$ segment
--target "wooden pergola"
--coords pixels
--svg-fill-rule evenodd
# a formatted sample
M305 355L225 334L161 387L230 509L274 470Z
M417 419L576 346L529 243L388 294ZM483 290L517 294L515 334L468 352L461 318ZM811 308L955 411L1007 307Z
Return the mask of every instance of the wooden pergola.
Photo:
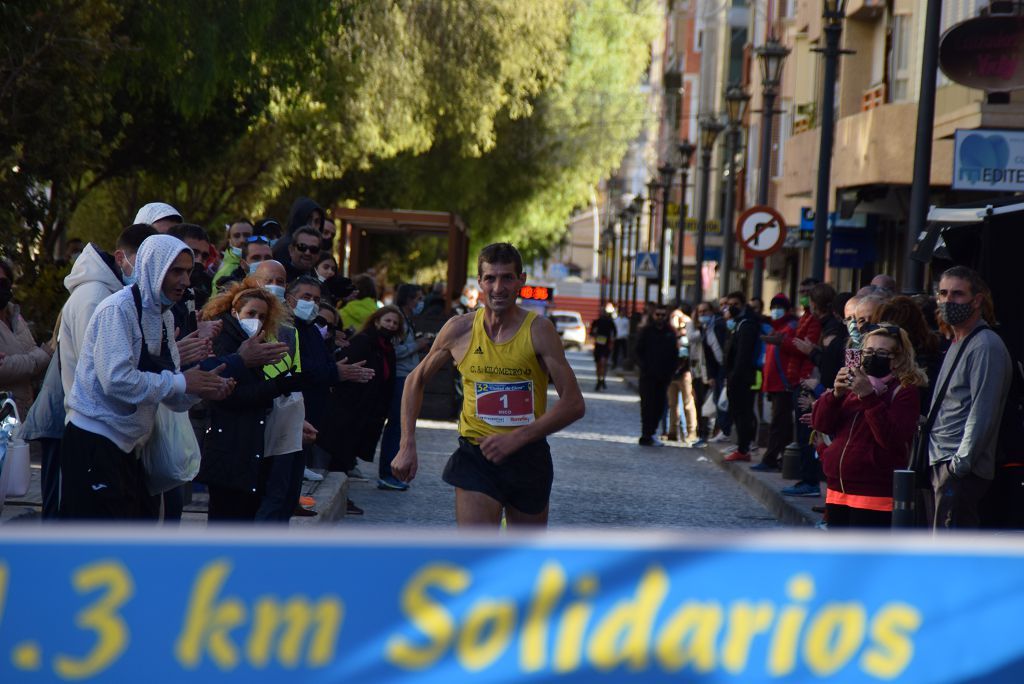
M345 274L350 277L363 272L372 265L369 258L371 241L374 234L389 234L412 235L419 234L447 236L448 244L448 260L445 307L447 311L455 299L460 295L467 276L469 236L467 226L460 216L455 213L390 209L355 209L336 207L333 215L341 233L339 261Z

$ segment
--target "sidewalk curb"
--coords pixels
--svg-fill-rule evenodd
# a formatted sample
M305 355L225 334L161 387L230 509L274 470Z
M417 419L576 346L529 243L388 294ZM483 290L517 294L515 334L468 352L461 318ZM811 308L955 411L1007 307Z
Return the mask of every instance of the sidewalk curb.
M318 482L304 481L302 495L315 497L314 511L318 512L316 516L293 516L290 520L290 527L302 527L337 522L343 519L346 513L346 505L349 485L348 478L343 472L323 472L324 479Z
M710 444L706 449L687 449L691 451L703 453L720 468L727 472L739 483L775 517L784 524L801 527L813 526L821 519L821 515L811 510L812 505L823 505L824 501L820 498L793 498L782 495L780 489L788 484L779 473L759 473L750 470L749 463L726 463L723 458L734 449L734 445L726 445L723 451ZM636 374L617 369L613 371L634 391L638 391Z

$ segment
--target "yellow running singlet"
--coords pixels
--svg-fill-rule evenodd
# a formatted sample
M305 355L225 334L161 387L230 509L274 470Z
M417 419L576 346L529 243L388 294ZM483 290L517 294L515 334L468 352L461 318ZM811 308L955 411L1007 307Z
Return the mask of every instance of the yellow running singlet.
M511 339L499 344L490 339L484 327L484 308L474 314L470 344L464 358L457 366L462 378L464 397L459 423L459 434L476 445L488 436L511 431L517 427L531 423L545 413L548 379L548 375L537 358L532 341L531 328L536 312L528 312L524 321Z

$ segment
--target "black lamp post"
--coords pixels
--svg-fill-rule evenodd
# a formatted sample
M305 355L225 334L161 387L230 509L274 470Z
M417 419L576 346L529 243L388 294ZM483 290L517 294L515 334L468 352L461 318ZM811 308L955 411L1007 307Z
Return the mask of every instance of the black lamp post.
M667 286L665 279L667 257L666 252L666 241L668 205L672 183L675 173L675 167L666 162L658 169L661 179L662 199L659 244L658 288L657 299L658 304L664 304L664 290Z
M618 274L617 281L616 299L617 307L620 312L624 310L624 286L626 271L627 232L628 228L629 213L628 207L620 211L618 215L619 222L618 241L618 247L617 251L618 255L617 270Z
M684 139L678 146L680 161L681 183L680 209L678 223L678 233L676 266L678 270L676 277L676 303L678 307L682 302L685 227L687 214L686 207L686 194L688 182L688 174L691 160L696 148L688 139Z
M758 204L767 206L771 169L772 133L773 118L775 114L775 103L781 82L782 70L786 57L790 54L790 50L780 43L774 36L755 51L761 66L763 92L761 143L758 194ZM752 278L752 297L762 299L764 266L764 259L759 257L754 259L754 270Z
M661 187L660 182L653 178L646 184L648 192L648 226L645 251L648 253L653 253L654 245L654 230L656 215L656 199L658 191ZM650 295L649 290L652 278L645 276L644 301L650 301Z
M830 170L834 138L835 98L835 88L837 77L838 58L842 52L839 47L846 0L824 0L823 27L826 47L815 50L824 55L824 69L821 101L820 138L812 254L812 275L819 280L824 280L830 185Z
M702 163L701 174L701 202L698 217L698 228L696 250L695 305L703 301L702 265L703 267L708 207L710 192L710 172L712 152L716 139L725 127L716 116L704 116L699 119L701 159Z
M645 201L642 195L637 195L632 202L631 211L633 238L633 252L631 256L632 276L632 295L630 303L630 315L634 315L636 308L636 302L638 286L638 278L636 272L636 256L639 252L640 236L640 231L643 207Z
M722 270L720 280L722 293L726 294L731 291L731 273L733 269L734 233L734 217L736 201L736 158L740 144L740 129L750 97L739 85L734 84L727 89L725 96L727 119L726 141L728 177L724 202L723 217L723 237Z

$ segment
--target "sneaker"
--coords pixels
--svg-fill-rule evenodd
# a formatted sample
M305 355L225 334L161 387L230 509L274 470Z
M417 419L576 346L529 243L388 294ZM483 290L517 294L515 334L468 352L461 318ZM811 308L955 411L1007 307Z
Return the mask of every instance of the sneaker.
M357 481L368 481L368 478L360 471L358 467L354 467L345 473L350 480Z
M364 513L363 509L359 508L351 499L347 499L346 508L346 515L363 515Z
M308 496L300 496L299 501L299 505L304 507L311 508L315 506L315 498Z
M393 476L377 480L377 488L383 490L406 491L410 486L406 483L399 480Z
M309 468L304 468L303 479L305 480L315 482L320 482L325 478L320 474L314 471Z
M311 517L317 515L317 511L301 506L302 505L297 505L294 510L292 515L298 517Z
M723 433L719 433L719 434L715 436L708 440L708 443L719 443L726 442L730 440L730 436Z
M751 459L750 453L746 453L736 450L724 458L724 461L729 462L749 462Z
M794 485L782 489L781 493L786 496L815 497L821 497L820 485L801 482Z
M656 438L652 437L642 437L638 440L638 444L642 446L655 447L663 447L664 445L661 441Z
M669 432L666 436L667 441L671 441L674 442L679 441L679 439L678 434L674 432Z
M601 391L602 387L602 385L600 381L598 381L595 386L594 391Z
M708 445L708 441L703 439L698 439L687 446L690 448L706 448Z
M763 472L779 472L782 468L776 463L769 463L761 462L750 467L752 471Z

